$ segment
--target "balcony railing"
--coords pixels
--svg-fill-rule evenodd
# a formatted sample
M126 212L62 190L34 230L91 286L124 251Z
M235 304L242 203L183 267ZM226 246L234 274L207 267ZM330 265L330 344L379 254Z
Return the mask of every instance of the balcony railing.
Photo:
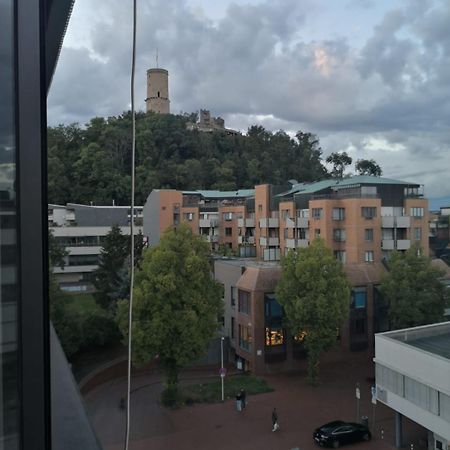
M295 228L295 221L292 219L288 217L286 219L286 228L291 228L289 229Z
M309 226L309 219L304 217L297 217L296 224L297 228L308 228Z
M385 228L410 228L410 217L408 216L383 216L381 217L382 227Z

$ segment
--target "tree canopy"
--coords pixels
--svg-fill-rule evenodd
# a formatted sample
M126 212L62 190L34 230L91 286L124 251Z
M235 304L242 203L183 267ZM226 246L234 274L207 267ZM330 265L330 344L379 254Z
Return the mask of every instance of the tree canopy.
M309 247L295 251L291 250L282 261L282 277L277 286L276 293L277 299L284 309L289 329L293 336L305 334L305 344L308 354L308 371L309 381L313 384L317 383L320 355L336 343L338 330L348 315L350 288L341 264L334 256L332 250L326 247L324 241L316 238Z
M334 152L329 155L326 159L326 163L332 164L333 167L331 171L331 176L334 178L342 178L344 174L345 168L352 163L352 158L345 152Z
M99 267L94 273L94 284L96 288L95 297L96 301L101 307L114 311L116 306L117 298L116 294L122 283L122 279L120 276L124 269L123 268L129 252L129 236L123 235L119 226L113 225L110 232L106 235L104 241L100 256Z
M222 310L221 285L212 278L209 257L209 246L201 237L195 236L187 225L182 224L175 229L168 229L163 235L158 246L145 250L136 277L134 292L133 315L133 359L136 364L143 364L158 358L166 374L168 398L176 397L179 368L198 359L206 350L208 343L218 328L218 318ZM119 325L124 335L128 335L128 300L119 302L117 318Z
M368 160L364 159L358 159L355 164L355 169L358 175L367 175L381 177L382 173L382 170L380 166L372 159Z
M394 252L388 262L389 271L383 278L379 289L389 302L389 319L391 329L397 329L418 326L442 321L446 305L448 301L448 294L445 286L441 283L440 278L444 273L432 266L430 258L423 255L419 246L415 245L404 253Z
M321 161L322 152L316 135L299 131L293 139L284 131L270 132L259 126L250 126L247 135L228 135L224 132L203 133L196 130L186 130L186 124L190 115L166 115L138 113L136 123L136 204L143 204L151 190L157 188L190 189L216 189L233 190L239 188L250 188L260 183L282 184L291 179L302 181L313 181L326 177L327 172ZM60 204L71 202L87 204L111 204L113 199L117 205L129 204L130 193L131 141L131 116L128 111L119 116L106 118L94 118L83 128L76 124L48 128L49 179L49 202Z

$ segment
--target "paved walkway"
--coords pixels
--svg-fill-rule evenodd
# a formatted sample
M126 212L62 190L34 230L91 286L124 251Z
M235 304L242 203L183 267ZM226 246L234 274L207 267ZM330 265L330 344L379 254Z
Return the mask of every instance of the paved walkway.
M306 383L304 372L288 375L273 375L265 377L275 391L248 397L249 405L243 413L237 413L233 400L211 405L197 405L172 411L160 407L158 402L162 387L159 375L138 376L133 379L131 450L264 450L318 450L311 437L314 428L329 421L337 419L355 421L357 411L354 385L359 381L361 389L360 415L367 415L372 425L373 409L370 399L371 375L370 362L361 358L354 361L322 367L320 386L314 389ZM123 448L124 422L124 412L117 406L125 390L125 379L101 386L88 394L85 399L96 432L105 450L118 450ZM394 448L394 415L392 411L378 403L376 407L375 426L372 442L349 445L349 449L381 450ZM408 449L413 442L414 450L425 449L426 430L404 418L404 439ZM185 372L182 377L185 383L193 383L210 376L217 376L217 370L200 372ZM278 409L280 431L271 433L271 411L274 406Z

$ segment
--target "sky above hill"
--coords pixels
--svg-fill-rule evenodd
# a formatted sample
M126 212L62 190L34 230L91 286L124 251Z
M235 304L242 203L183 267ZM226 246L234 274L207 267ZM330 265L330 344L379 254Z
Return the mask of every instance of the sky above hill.
M137 107L144 111L146 92L146 69L155 66L155 54L158 47L159 66L169 70L169 87L172 113L192 112L202 108L209 109L213 115L224 117L227 127L246 131L251 124L260 124L270 130L282 129L292 134L299 130L318 133L325 157L334 151L346 151L355 159L374 158L382 167L386 177L413 181L424 184L427 197L450 196L450 121L450 2L446 0L176 0L138 0L138 13L136 85ZM73 12L49 96L49 124L87 123L93 116L115 116L129 108L129 83L131 59L131 0L76 0Z

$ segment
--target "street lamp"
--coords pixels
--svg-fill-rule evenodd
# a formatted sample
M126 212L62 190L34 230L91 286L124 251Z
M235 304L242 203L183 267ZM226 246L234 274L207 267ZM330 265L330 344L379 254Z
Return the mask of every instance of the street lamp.
M222 335L221 340L221 369L220 373L221 379L221 397L223 403L224 401L224 380L225 374L224 367L224 363L223 346L224 338Z

